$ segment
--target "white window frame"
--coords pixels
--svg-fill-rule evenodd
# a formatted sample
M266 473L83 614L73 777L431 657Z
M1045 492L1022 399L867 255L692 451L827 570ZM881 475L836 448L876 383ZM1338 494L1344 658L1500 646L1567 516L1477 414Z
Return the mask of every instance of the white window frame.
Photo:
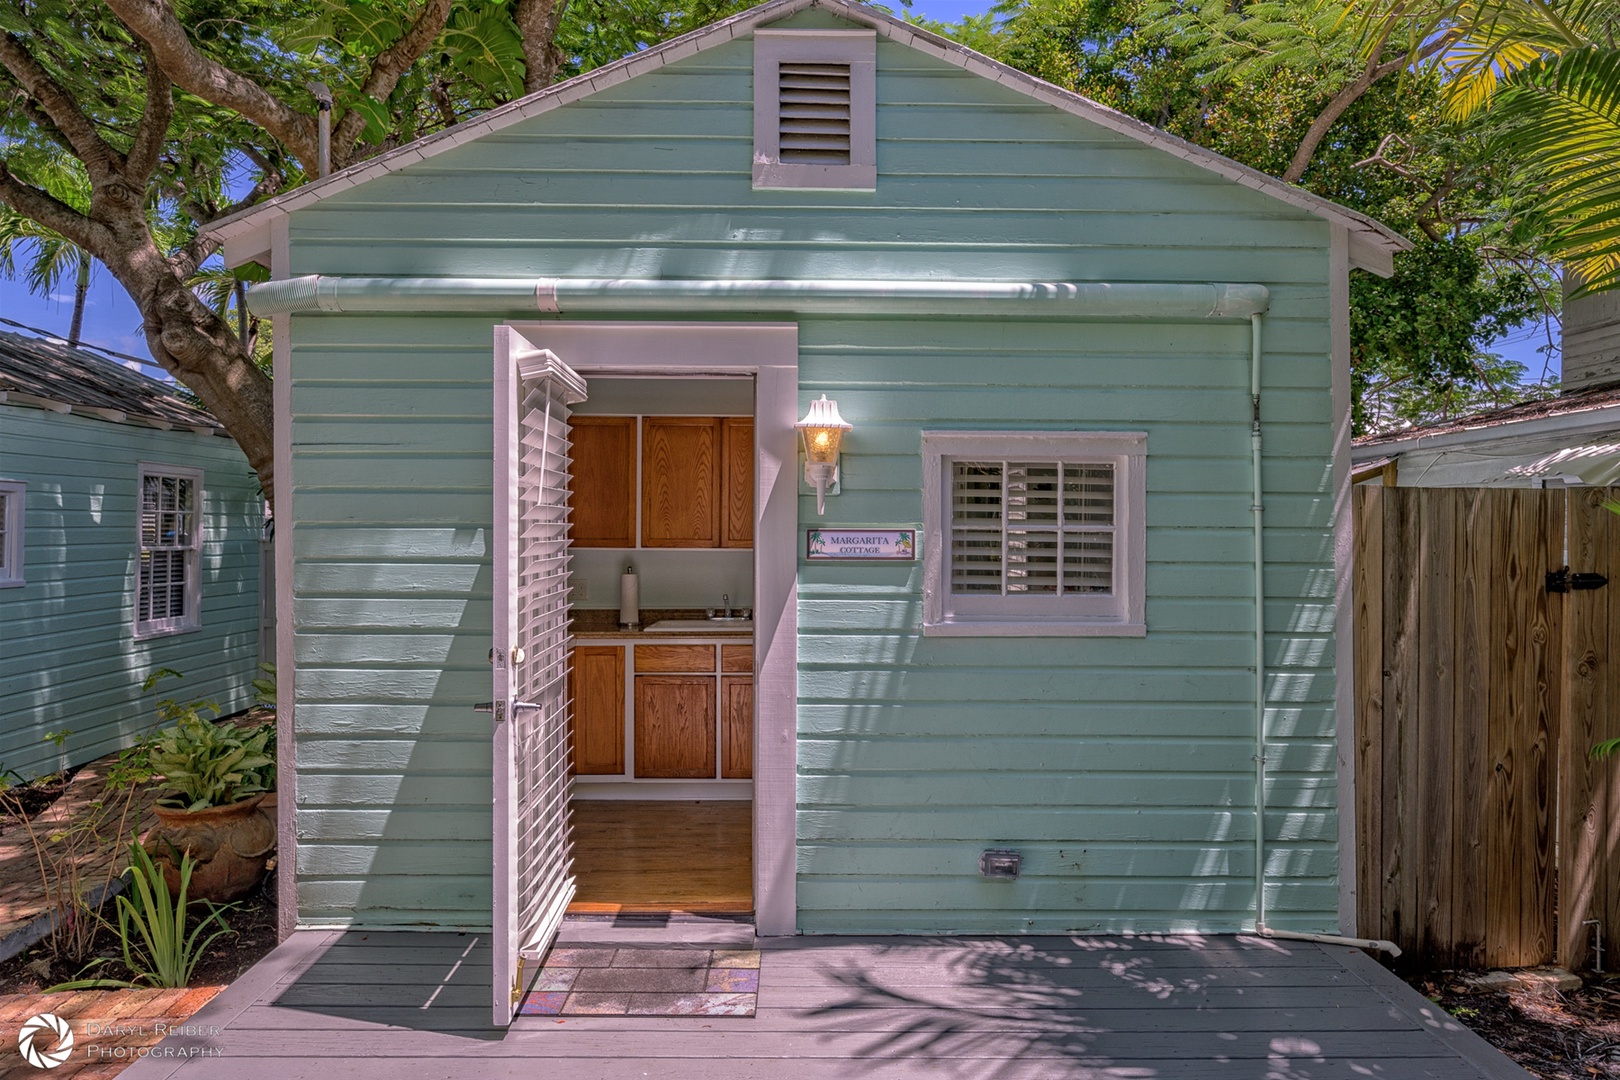
M875 75L876 31L867 30L756 30L754 34L754 152L752 176L754 188L849 190L871 191L876 189L876 84ZM851 75L851 155L849 164L825 165L780 161L779 130L779 68L783 62L849 64Z
M143 462L139 464L135 500L136 551L135 570L135 590L132 607L133 632L136 640L195 631L201 627L201 554L204 531L204 470L192 467ZM170 478L189 481L193 484L194 498L189 544L149 545L144 534L143 524L146 486L148 478ZM186 550L183 610L180 616L142 620L141 615L141 597L148 587L143 556L149 550Z
M1145 525L1147 433L1141 432L1049 431L926 431L922 435L924 544L924 634L932 636L1145 636ZM956 461L1000 460L1112 465L1115 470L1114 589L1109 597L981 596L964 605L949 591L950 523L952 468Z
M0 526L4 529L0 539L0 588L20 587L26 584L24 568L26 513L26 482L13 480L0 479L0 496L4 496L3 507L0 511Z

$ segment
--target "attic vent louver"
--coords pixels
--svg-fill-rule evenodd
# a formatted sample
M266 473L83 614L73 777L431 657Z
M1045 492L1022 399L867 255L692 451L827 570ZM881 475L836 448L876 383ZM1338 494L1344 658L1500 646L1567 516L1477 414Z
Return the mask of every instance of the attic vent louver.
M781 63L779 70L779 103L778 110L779 152L781 162L847 166L851 160L851 65L836 63Z

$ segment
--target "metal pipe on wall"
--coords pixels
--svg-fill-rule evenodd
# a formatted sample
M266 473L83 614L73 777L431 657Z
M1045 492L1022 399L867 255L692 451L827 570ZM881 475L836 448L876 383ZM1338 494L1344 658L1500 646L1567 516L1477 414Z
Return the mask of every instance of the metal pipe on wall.
M1255 767L1254 821L1255 889L1255 933L1268 938L1343 945L1385 952L1394 958L1402 955L1399 947L1387 940L1357 938L1331 934L1273 929L1267 924L1265 903L1266 871L1265 823L1267 767L1266 748L1266 653L1265 649L1264 518L1262 468L1261 380L1263 349L1263 322L1261 313L1251 313L1250 401L1251 421L1251 456L1253 536L1255 697L1254 702L1255 745L1253 759Z
M1270 291L1263 285L1236 283L1180 284L1150 283L734 279L718 280L522 278L352 278L312 275L256 284L248 292L248 309L260 316L294 312L543 314L784 312L810 314L906 314L1217 319L1247 318L1267 308Z

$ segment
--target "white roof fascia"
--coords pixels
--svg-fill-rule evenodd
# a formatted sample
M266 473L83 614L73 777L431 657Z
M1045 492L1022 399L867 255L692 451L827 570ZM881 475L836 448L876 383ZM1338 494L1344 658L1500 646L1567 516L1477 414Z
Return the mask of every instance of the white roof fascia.
M774 0L491 110L475 118L354 165L212 223L202 233L224 242L227 266L255 260L268 246L245 236L266 229L269 221L313 204L333 194L445 152L489 134L752 32L755 28L812 7L820 7L878 32L884 37L960 67L1087 121L1165 152L1351 231L1350 264L1387 277L1392 271L1393 253L1411 248L1411 242L1378 221L1172 135L1112 109L1003 64L955 42L862 5L836 0Z
M1352 461L1358 463L1382 457L1395 456L1421 450L1427 451L1467 447L1481 449L1497 444L1540 435L1584 435L1606 433L1620 428L1620 404L1577 412L1482 427L1463 431L1427 435L1363 445L1352 448Z

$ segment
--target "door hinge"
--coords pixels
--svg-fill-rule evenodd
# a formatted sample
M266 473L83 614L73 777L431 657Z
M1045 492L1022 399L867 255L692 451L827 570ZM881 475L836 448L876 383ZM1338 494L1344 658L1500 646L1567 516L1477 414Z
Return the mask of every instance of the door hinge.
M1570 568L1566 565L1561 570L1546 573L1546 588L1549 593L1566 593L1572 591L1594 590L1604 586L1609 582L1605 575L1598 573L1571 573Z
M521 997L523 984L523 977L526 958L520 953L516 959L516 971L511 990L511 1004L515 1009Z

